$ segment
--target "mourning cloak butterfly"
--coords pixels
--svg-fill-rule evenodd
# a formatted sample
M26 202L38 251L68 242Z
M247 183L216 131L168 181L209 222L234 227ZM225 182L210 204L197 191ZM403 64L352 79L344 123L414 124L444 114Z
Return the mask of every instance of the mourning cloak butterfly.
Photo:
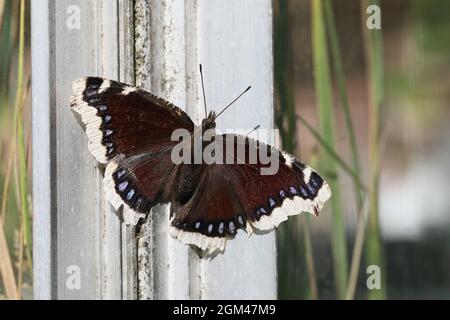
M234 141L232 156L235 162L226 164L187 163L175 164L171 156L174 148L178 143L170 138L175 129L184 129L195 137L197 133L203 134L206 129L214 129L216 116L212 111L198 128L186 113L172 104L141 89L111 80L95 77L87 77L74 82L70 104L72 110L81 116L89 140L88 149L100 163L106 164L104 186L106 197L116 209L123 205L134 214L124 217L125 222L136 224L139 218L146 216L157 203L171 203L170 234L186 244L194 245L209 253L224 250L226 239L232 238L240 228L251 234L254 229L265 231L274 229L289 216L307 212L317 215L331 195L329 187L318 173L290 155L247 137L230 134L215 136L223 138L223 146L230 140ZM262 149L269 153L278 154L279 166L275 175L261 175L260 171L264 166L259 155L254 163L247 163L238 158L238 150L244 150L245 159L249 159L255 150L257 156ZM205 150L210 143L202 141L201 149Z

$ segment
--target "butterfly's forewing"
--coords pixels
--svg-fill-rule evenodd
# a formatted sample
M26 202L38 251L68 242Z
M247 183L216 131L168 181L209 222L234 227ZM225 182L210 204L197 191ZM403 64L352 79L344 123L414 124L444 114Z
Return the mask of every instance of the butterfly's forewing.
M274 229L289 216L305 212L317 214L331 195L329 187L316 171L289 155L260 142L254 140L233 135L225 135L223 141L225 149L227 139L235 140L233 156L235 160L233 164L217 164L208 166L203 172L199 189L188 204L180 210L181 215L176 215L172 222L172 234L183 241L211 251L218 250L223 250L225 237L233 235L239 227L251 232L250 226L255 229L266 231ZM267 165L262 164L259 155L260 149L278 154L279 168L275 175L261 175L261 169ZM249 163L250 152L258 155L256 163ZM238 149L245 150L245 159L238 159Z
M89 139L89 150L100 163L108 163L104 181L106 196L117 209L123 203L138 213L147 213L154 204L161 201L167 201L164 190L171 186L176 168L170 158L170 152L174 144L169 140L174 129L183 128L191 131L195 128L193 123L186 113L172 104L145 91L119 82L95 77L90 77L77 80L73 85L73 94L71 98L71 109L81 116L81 120L86 127L86 133Z
M81 115L81 120L86 126L86 130L89 140L89 150L99 162L106 163L117 155L122 154L128 157L144 152L148 146L165 141L170 141L170 137L174 129L183 128L192 131L195 126L187 114L172 104L145 91L119 82L95 77L81 78L73 83L73 94L71 98L71 109Z

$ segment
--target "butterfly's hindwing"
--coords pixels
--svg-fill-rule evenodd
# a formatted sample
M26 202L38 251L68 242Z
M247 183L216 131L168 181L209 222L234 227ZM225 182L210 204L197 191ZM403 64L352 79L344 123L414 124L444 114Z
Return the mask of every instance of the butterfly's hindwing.
M245 159L237 159L239 145L235 144L235 160L233 164L215 164L207 166L203 172L198 189L189 203L180 209L171 224L174 235L184 242L198 246L210 251L223 249L224 243L217 240L226 237L232 237L239 229L243 229L250 233L255 229L265 231L273 230L283 221L287 220L288 216L306 212L312 213L317 215L331 194L328 184L324 181L316 171L284 152L279 153L279 168L275 175L261 175L260 169L265 166L257 158L257 163L248 164L251 148L263 148L269 152L278 152L275 148L248 138L242 139L235 139L234 135L225 135L223 141L231 139L245 143ZM212 241L207 241L209 236Z
M232 237L237 233L238 229L244 229L248 226L246 216L242 205L234 193L233 187L222 173L213 166L205 166L201 175L201 179L196 191L188 202L184 205L178 208L171 222L171 234L185 243L194 245L210 253L219 250L224 250L226 239Z

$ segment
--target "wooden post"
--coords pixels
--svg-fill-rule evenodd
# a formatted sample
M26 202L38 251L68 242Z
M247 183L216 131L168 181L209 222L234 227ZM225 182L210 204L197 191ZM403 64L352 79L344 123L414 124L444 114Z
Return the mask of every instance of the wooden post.
M81 76L98 75L138 85L180 106L197 122L203 117L197 64L203 63L209 108L218 110L249 84L254 87L235 107L222 116L218 124L219 129L251 128L258 124L263 128L273 128L272 43L272 9L270 0L229 1L209 0L104 0L100 1L62 0L33 0L31 4L33 81L33 199L34 221L34 284L35 298L46 299L136 299L188 299L192 298L239 299L276 298L276 253L274 233L249 237L239 232L235 240L228 242L226 253L211 260L201 259L188 247L171 238L167 233L168 205L154 208L151 217L136 234L136 229L121 224L119 216L105 200L101 182L103 170L87 151L87 138L70 111L69 102L72 81Z

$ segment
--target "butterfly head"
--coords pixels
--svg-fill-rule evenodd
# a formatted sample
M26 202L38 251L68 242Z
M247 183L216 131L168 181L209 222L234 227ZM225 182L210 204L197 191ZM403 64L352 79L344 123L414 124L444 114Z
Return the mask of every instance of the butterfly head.
M202 120L202 132L203 132L209 129L215 129L216 125L215 121L216 119L216 113L213 111L211 111L206 118Z

